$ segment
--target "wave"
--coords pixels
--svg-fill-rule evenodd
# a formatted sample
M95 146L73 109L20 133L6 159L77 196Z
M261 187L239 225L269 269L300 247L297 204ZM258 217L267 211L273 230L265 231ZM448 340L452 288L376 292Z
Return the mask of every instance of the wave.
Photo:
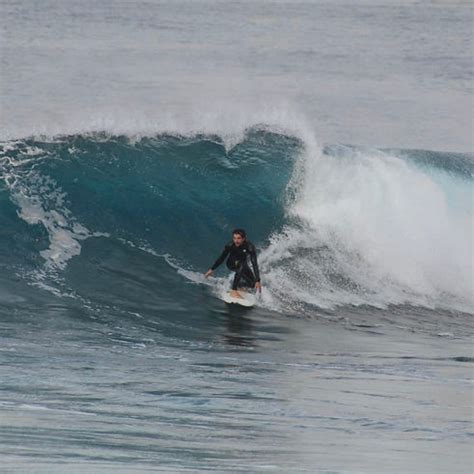
M369 305L383 308L394 303L472 311L472 156L411 150L378 150L337 145L320 149L311 138L253 126L232 144L219 135L201 134L186 136L167 134L135 137L95 133L6 141L0 147L0 217L4 223L0 236L0 264L11 273L48 288L68 287L70 293L81 295L81 281L67 277L71 262L80 261L85 242L101 242L95 249L97 259L103 258L108 249L121 245L136 248L164 261L160 281L176 281L175 273L201 284L201 273L211 264L234 227L245 227L258 248L265 286L263 304L272 309L286 311L309 311L313 308L332 308L342 305ZM116 267L127 267L127 253L116 252ZM157 265L154 259L142 265ZM91 278L85 272L80 278Z

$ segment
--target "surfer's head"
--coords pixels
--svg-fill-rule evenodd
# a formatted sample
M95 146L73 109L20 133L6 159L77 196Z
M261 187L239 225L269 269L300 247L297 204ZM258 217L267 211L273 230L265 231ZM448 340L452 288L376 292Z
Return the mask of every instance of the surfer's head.
M234 231L233 229L232 236L233 242L236 246L240 246L242 244L246 237L246 233L245 230L241 229L235 229Z

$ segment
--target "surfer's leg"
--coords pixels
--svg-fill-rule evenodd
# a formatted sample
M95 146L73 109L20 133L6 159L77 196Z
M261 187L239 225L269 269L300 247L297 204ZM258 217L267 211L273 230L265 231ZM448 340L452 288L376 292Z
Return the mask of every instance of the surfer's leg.
M245 288L254 288L255 284L255 278L253 273L246 262L244 262L243 265L240 282L239 284L242 289L245 290Z
M245 265L244 265L240 263L236 268L235 270L235 274L232 286L232 290L237 290L238 287L244 271Z
M242 276L245 281L246 285L251 288L254 288L256 279L252 271L246 262L243 265L243 267Z
M241 279L242 274L242 270L240 267L236 270L232 286L232 290L237 290L239 284Z

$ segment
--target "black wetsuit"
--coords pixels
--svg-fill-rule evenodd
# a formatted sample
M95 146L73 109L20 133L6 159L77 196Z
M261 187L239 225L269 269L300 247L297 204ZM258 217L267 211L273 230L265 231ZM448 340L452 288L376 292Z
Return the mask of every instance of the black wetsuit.
M240 246L236 246L232 241L226 244L221 254L210 269L215 270L225 259L228 256L226 264L229 269L236 272L232 286L233 291L237 289L242 278L248 287L254 288L256 282L260 282L260 278L255 247L250 241L244 240ZM254 272L249 268L247 261L247 256L250 256Z

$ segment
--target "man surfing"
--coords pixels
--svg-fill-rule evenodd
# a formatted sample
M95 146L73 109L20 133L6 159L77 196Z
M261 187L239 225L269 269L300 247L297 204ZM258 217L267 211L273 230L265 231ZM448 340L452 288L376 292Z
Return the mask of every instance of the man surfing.
M232 233L232 241L226 244L221 254L217 259L212 266L204 275L207 279L218 266L222 264L226 257L228 256L226 264L231 271L235 271L235 274L230 295L237 298L242 298L238 290L240 284L242 287L241 280L249 287L254 288L261 292L261 286L255 246L251 242L246 239L246 232L242 229L235 229ZM249 255L253 266L253 273L248 265L247 260Z

